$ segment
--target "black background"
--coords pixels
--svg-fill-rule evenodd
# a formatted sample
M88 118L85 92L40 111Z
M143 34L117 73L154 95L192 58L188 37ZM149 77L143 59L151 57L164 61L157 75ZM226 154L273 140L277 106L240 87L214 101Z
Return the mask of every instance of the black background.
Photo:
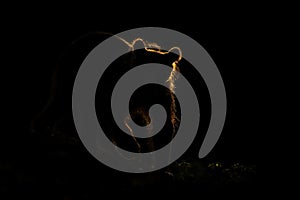
M62 14L62 16L53 14L48 15L40 13L30 17L22 16L8 24L9 28L5 29L6 58L10 79L3 73L3 79L6 83L4 99L8 101L9 112L5 114L9 120L7 129L2 133L1 148L3 148L0 161L3 169L1 175L1 192L6 195L27 194L35 196L35 193L41 193L46 196L50 196L54 198L67 197L71 198L81 193L70 182L83 176L81 170L87 168L77 167L75 171L71 169L73 164L85 165L77 161L68 161L68 159L56 160L47 154L49 148L53 150L54 146L44 146L36 136L30 133L30 122L43 108L49 99L53 73L59 62L60 57L74 40L91 31L101 31L108 32L113 34L133 28L148 26L155 26L173 29L181 32L193 38L203 46L216 63L223 78L226 90L228 103L228 110L224 130L218 142L212 152L207 156L207 160L227 162L237 162L257 165L258 140L260 132L257 118L259 114L257 107L259 100L256 79L259 67L255 52L257 45L259 29L252 19L245 16L235 17L221 17L196 19L192 17L187 17L180 20L171 19L162 21L153 19L144 21L139 18L136 22L134 17L128 17L121 22L117 20L108 22L109 15L88 17L87 16ZM112 170L108 170L114 180L104 188L99 188L100 193L109 190L119 192L119 188L113 187L115 181L120 181L123 177ZM80 155L86 157L93 169L103 170L100 163L92 158L87 152ZM54 180L50 178L58 173L64 173L70 169L69 180ZM96 181L92 178L87 178L83 181ZM130 188L123 193L129 193ZM251 186L256 184L251 182Z

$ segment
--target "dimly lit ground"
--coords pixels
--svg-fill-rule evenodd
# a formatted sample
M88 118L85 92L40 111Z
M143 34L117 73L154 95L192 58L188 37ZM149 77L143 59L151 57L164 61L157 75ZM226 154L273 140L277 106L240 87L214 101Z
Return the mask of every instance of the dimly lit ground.
M147 196L155 196L163 193L172 196L179 194L220 195L235 195L233 194L254 195L257 190L257 173L256 165L252 163L245 163L237 161L222 161L211 159L198 160L196 157L188 159L180 159L167 168L152 173L142 174L127 174L110 169L102 165L96 160L81 146L75 146L72 142L64 143L62 138L32 136L17 143L22 151L14 153L14 157L8 158L1 162L0 171L1 180L0 184L1 194L10 197L38 197L42 199L61 199L62 197L68 199L78 199L100 198L105 194L119 195L126 196L147 194ZM27 148L29 144L33 146Z

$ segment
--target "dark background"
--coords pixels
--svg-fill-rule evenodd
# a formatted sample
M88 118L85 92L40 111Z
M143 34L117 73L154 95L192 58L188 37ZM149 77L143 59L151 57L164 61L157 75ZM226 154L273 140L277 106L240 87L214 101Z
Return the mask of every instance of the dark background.
M1 150L0 192L5 196L24 195L37 196L41 193L45 197L63 199L98 197L98 193L120 194L129 195L136 189L148 192L147 190L171 193L178 192L180 187L183 193L189 193L210 191L219 191L232 193L242 190L251 194L256 184L256 172L259 132L257 116L260 114L257 110L259 99L256 89L256 78L259 67L255 54L258 38L258 28L252 20L245 17L238 18L198 19L186 18L180 21L167 20L163 21L153 19L146 22L135 22L132 17L122 21L108 22L104 17L93 17L51 16L37 15L32 17L24 16L12 22L6 30L7 55L10 77L5 90L10 109L6 117L9 121L7 130L2 133ZM206 169L209 164L222 163L225 169L237 163L247 168L255 166L255 170L245 175L240 173L243 181L228 185L211 178L199 184L193 184L193 179L178 183L168 176L162 177L159 172L142 176L119 173L102 165L86 152L83 146L66 145L58 139L50 139L41 132L33 133L30 125L32 121L45 106L50 98L51 86L53 82L53 72L61 67L60 60L74 40L91 31L102 31L114 34L125 30L145 26L155 26L173 29L181 32L193 38L203 46L216 63L223 78L227 94L228 110L224 130L218 142L212 151L201 163L202 168ZM223 177L220 170L208 172L218 177ZM147 180L152 183L147 184Z

